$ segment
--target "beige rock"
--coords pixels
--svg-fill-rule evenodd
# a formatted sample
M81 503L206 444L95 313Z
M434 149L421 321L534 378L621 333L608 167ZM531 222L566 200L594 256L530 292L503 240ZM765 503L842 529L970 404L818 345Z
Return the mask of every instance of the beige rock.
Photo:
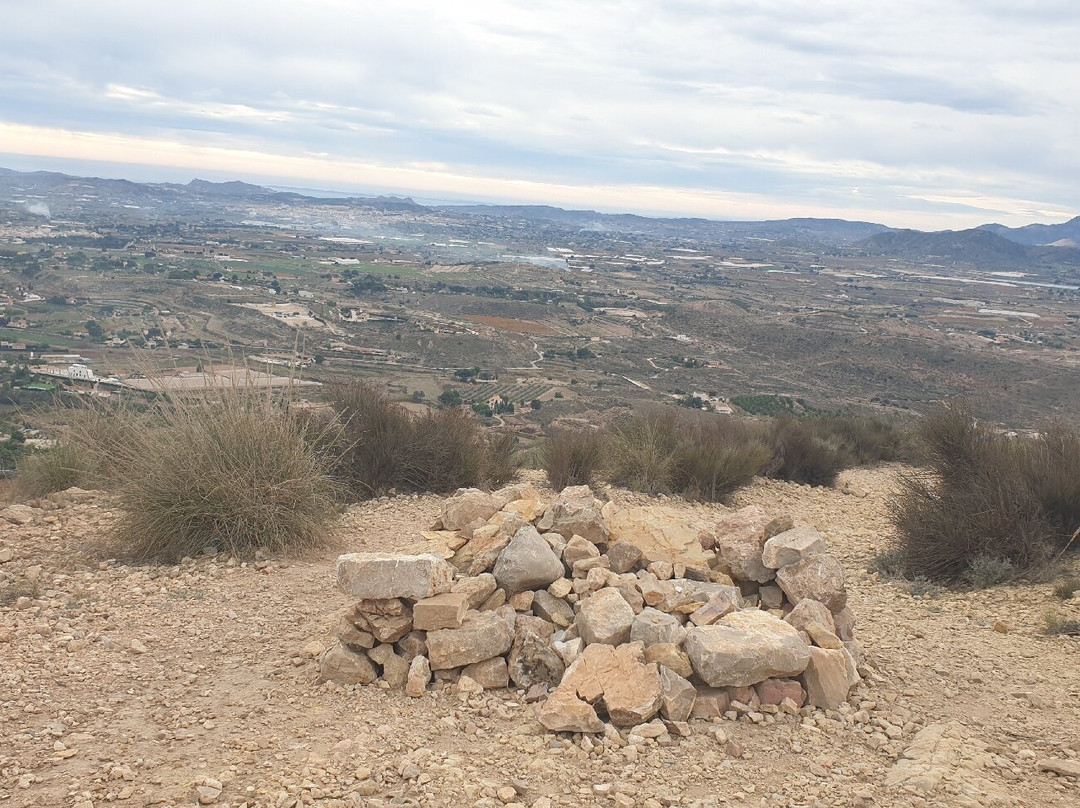
M502 689L509 685L508 667L505 658L500 655L487 660L465 666L462 673L480 684L486 690Z
M420 599L450 591L455 570L447 561L434 555L411 556L379 553L353 553L340 556L337 563L337 583L340 590L348 595L359 598L403 598Z
M716 624L689 629L684 647L698 676L709 685L715 687L752 685L772 677L787 677L799 675L806 667L809 661L810 650L793 627L766 612L751 609L735 612L724 617Z
M545 503L538 499L520 499L509 503L503 507L502 512L511 513L522 517L523 520L530 523L541 517L547 507Z
M508 599L508 603L515 611L522 612L527 612L531 610L535 599L535 593L530 590L525 590L514 595Z
M685 721L689 719L697 697L696 689L688 680L667 667L660 667L659 674L661 693L660 714L669 721Z
M425 632L413 631L396 642L394 646L397 653L410 662L417 656L422 655L426 655L427 651L426 644L426 636Z
M14 551L10 548L0 548L0 563L8 563L14 559Z
M646 648L658 643L671 643L679 646L686 637L686 630L677 618L651 607L647 607L634 617L631 625L630 640L642 642Z
M409 668L405 689L406 695L417 699L425 694L428 684L431 680L432 672L428 659L423 654L413 658Z
M13 524L18 525L25 525L31 522L41 512L26 505L16 503L6 506L0 513L0 517Z
M807 557L796 563L780 568L776 573L777 581L791 602L796 605L804 599L808 598L820 601L833 612L843 609L846 603L845 577L842 565L835 557L825 554Z
M805 631L807 626L815 622L835 633L835 627L832 614L824 604L811 598L805 598L795 605L790 613L784 617L785 621L800 631Z
M728 614L736 611L737 607L729 593L721 593L713 597L701 607L690 614L690 621L698 626L710 625L715 623Z
M595 544L578 535L574 535L568 541L562 553L562 561L569 567L573 569L576 562L588 559L598 559L601 554L599 550Z
M736 580L753 581L763 583L771 580L776 574L762 563L762 553L767 539L766 530L772 520L759 505L745 507L723 517L714 526L716 549L720 559Z
M609 542L609 530L601 515L602 503L597 500L588 486L577 486L564 489L547 510L538 524L538 530L556 532L568 540L576 534L595 544L603 546Z
M444 530L458 530L478 520L485 521L499 510L499 503L493 495L476 489L465 489L460 491L454 496L446 500L443 507L441 520Z
M497 587L497 583L493 575L486 571L476 576L461 578L454 582L451 588L452 593L462 593L467 596L469 608L478 610L495 591Z
M583 601L575 623L580 635L587 645L598 643L617 645L629 642L631 629L635 616L632 609L617 590L606 588L594 593Z
M1038 761L1037 766L1042 771L1049 771L1061 776L1065 776L1075 778L1080 778L1080 760L1074 759L1044 759Z
M393 689L403 689L406 685L411 667L411 663L400 656L395 654L386 657L384 662L380 663L382 667L382 677Z
M338 684L369 684L377 680L377 673L372 663L366 655L353 651L339 643L329 647L320 660L319 675L319 682L332 681Z
M798 527L773 536L765 542L761 562L767 567L775 570L788 565L796 563L812 555L819 555L827 552L827 547L824 539L818 531L811 527Z
M807 703L812 706L837 710L847 698L849 687L844 651L810 647L810 660L802 675L807 694Z
M550 730L563 731L600 732L603 728L592 705L599 706L616 726L635 726L651 720L659 711L662 699L659 672L656 665L644 663L644 647L639 643L629 643L616 647L600 644L587 646L579 657L567 670L560 685L537 713L541 723ZM588 707L591 712L584 710L581 705Z
M462 626L456 629L445 629L429 632L426 639L428 651L428 657L432 670L440 670L464 666L504 654L512 644L513 634L506 621L494 611L468 612Z
M625 542L638 548L641 553L640 563L648 564L659 561L683 564L688 567L708 568L708 558L701 544L701 535L710 531L702 520L687 520L685 512L662 506L649 506L615 510L608 519L611 543Z
M656 643L645 648L645 662L655 663L663 668L667 668L685 678L689 679L693 674L693 669L688 656L679 646L672 643Z
M427 631L449 628L459 628L469 607L469 595L464 592L450 592L419 600L413 605L412 625L416 630Z
M824 626L816 622L809 622L804 629L811 638L816 646L827 649L834 650L839 650L843 649L843 644L839 638L834 633Z
M458 531L438 530L440 531L422 531L420 535L421 540L399 549L400 554L416 555L429 554L436 555L446 560L450 560L455 554L468 540Z
M553 597L561 599L566 597L572 591L572 580L565 578L560 578L549 585L547 592Z
M532 610L537 616L562 628L568 627L574 621L574 611L563 599L553 597L548 591L540 590L533 594Z
M782 590L777 586L770 584L760 586L758 593L762 607L769 610L782 608L784 595Z
M334 632L335 636L338 641L354 650L365 650L371 648L375 642L375 638L370 632L358 629L352 621L344 618L337 626Z

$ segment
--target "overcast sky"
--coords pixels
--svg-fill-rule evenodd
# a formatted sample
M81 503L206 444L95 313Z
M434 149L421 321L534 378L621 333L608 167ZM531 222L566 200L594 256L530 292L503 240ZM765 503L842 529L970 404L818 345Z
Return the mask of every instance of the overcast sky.
M406 193L431 198L538 203L616 211L751 219L830 215L926 229L959 228L986 222L1062 221L1080 212L1080 7L1078 0L780 0L750 3L737 0L528 0L524 2L377 0L191 0L170 4L130 0L0 0L0 165L144 179L240 178L289 186Z

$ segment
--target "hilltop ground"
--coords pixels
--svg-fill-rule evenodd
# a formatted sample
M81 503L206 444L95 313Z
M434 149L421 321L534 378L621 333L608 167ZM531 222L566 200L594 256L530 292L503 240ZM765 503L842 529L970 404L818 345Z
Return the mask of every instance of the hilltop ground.
M617 740L578 741L545 733L513 690L470 696L442 693L417 700L372 685L351 690L316 683L316 656L347 599L333 587L333 561L342 550L381 550L408 545L439 513L440 497L404 497L353 507L342 519L337 546L304 558L242 565L209 555L176 567L126 567L102 560L93 547L112 521L107 498L79 494L61 508L37 512L27 525L0 523L0 580L9 595L0 602L0 806L193 805L211 778L206 803L235 806L347 805L492 806L508 803L543 806L753 806L986 805L1073 806L1080 803L1080 781L1040 770L1049 758L1080 767L1080 639L1044 635L1044 615L1051 607L1080 617L1080 599L1062 605L1045 584L915 598L905 586L865 573L868 561L890 536L885 503L896 469L847 471L835 490L761 480L737 495L735 505L756 504L820 528L847 569L851 602L871 677L851 694L851 711L760 723L692 721L693 736L624 747ZM604 493L622 502L647 498L612 489ZM679 504L680 509L710 511L719 507ZM906 750L910 763L894 768Z

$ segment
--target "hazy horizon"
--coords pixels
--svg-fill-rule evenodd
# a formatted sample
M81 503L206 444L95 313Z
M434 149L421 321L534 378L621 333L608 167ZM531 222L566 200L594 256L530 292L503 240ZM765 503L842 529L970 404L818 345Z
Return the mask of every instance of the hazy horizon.
M926 230L959 229L993 221L1011 225L1065 221L1080 212L1080 189L1061 178L1080 176L1080 157L1072 146L1080 134L1080 54L1073 45L1080 34L1080 6L1064 0L1007 3L1002 0L918 0L888 8L847 0L824 4L800 0L712 3L684 0L592 6L566 2L375 3L314 0L301 8L275 7L243 0L135 10L118 0L88 5L52 0L29 4L1 0L6 24L0 34L0 162L20 170L42 169L150 180L204 176L359 193L385 193L501 204L543 204L603 211L722 219L844 218Z

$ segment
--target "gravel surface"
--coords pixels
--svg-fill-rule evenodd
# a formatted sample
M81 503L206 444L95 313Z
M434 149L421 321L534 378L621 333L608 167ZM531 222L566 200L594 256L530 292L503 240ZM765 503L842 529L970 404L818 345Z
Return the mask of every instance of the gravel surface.
M1059 601L1048 583L914 597L907 585L866 572L868 562L890 537L885 501L898 472L887 468L846 472L834 490L761 480L735 496L734 506L755 504L819 529L843 563L869 676L840 711L691 723L690 737L661 736L628 745L624 736L576 737L545 732L518 692L433 693L419 700L379 687L316 685L317 659L348 600L334 589L334 560L344 550L391 550L414 542L441 510L439 497L400 497L353 507L343 516L336 545L305 557L243 563L210 554L173 566L125 566L104 558L98 548L114 520L106 496L88 493L56 496L21 526L0 520L0 806L184 805L261 806L679 806L1080 805L1080 747L1080 638L1044 634L1047 610L1080 619L1080 600ZM605 489L601 495L625 504L659 501L698 516L726 509Z

